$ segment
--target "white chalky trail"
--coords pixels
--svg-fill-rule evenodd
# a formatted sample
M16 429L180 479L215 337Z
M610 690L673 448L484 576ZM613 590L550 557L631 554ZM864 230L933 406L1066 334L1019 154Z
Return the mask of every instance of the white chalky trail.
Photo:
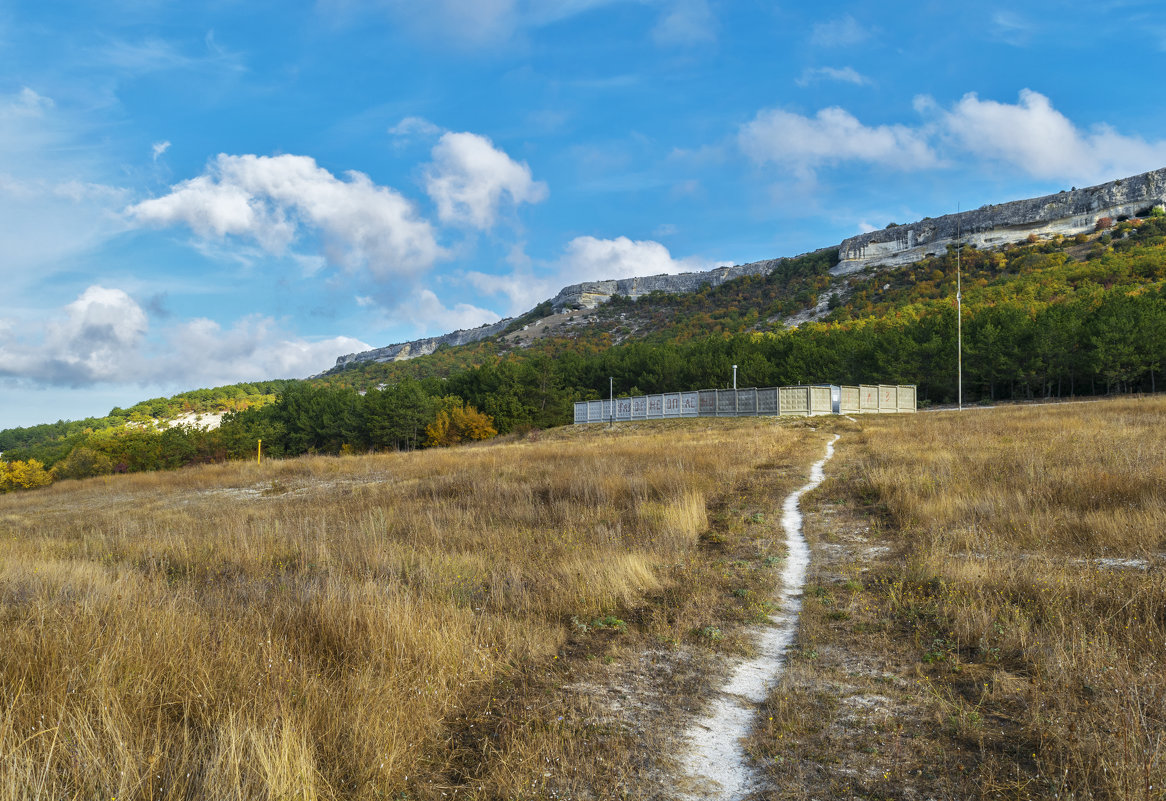
M737 665L730 679L715 698L707 715L697 721L687 733L689 748L683 767L695 790L689 798L715 801L733 801L744 797L752 788L755 780L741 741L749 733L758 705L765 700L768 692L781 676L787 650L796 632L809 556L809 549L802 531L803 519L799 504L801 496L818 486L824 480L824 465L833 455L835 442L840 438L836 434L827 445L825 457L812 466L809 482L788 496L783 503L782 525L785 533L788 552L782 576L781 612L770 617L773 625L763 628L758 639L758 656Z

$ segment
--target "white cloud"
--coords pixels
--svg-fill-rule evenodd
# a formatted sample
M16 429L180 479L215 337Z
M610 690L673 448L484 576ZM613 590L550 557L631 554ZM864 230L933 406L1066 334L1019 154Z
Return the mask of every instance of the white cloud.
M181 70L211 71L237 73L245 69L242 59L238 54L230 52L215 42L213 32L209 32L205 38L205 52L193 54L185 52L173 42L158 38L150 38L135 42L116 40L89 55L101 68L112 68L136 75L153 72Z
M50 383L74 385L109 380L134 368L138 352L148 327L146 313L125 291L93 285L46 323L39 333L40 346L28 347L11 337L0 345L0 374L21 376Z
M152 150L153 160L156 162L160 156L161 156L171 147L171 142L167 140L162 140L164 141L157 142L152 145Z
M424 137L435 136L443 132L443 129L425 118L414 116L408 116L387 130L389 134L400 137L412 137L417 136Z
M1022 16L1010 11L997 11L992 15L990 29L994 37L1010 45L1019 46L1026 44L1030 39L1035 29L1034 25Z
M669 251L663 244L653 241L636 241L622 236L615 239L600 239L589 236L581 236L570 241L560 262L568 283L615 278L622 278L686 272L695 268L695 264L673 259Z
M663 244L650 240L640 241L622 237L602 239L583 235L570 241L559 259L542 265L538 272L525 268L503 275L470 272L465 279L482 293L501 294L509 299L509 314L521 313L542 301L552 297L565 286L581 282L699 271L726 264L694 258L675 259Z
M26 86L18 92L0 96L0 218L3 222L3 267L8 297L16 297L18 284L42 279L66 258L83 251L125 229L117 214L128 194L116 187L104 184L99 180L108 173L108 166L92 143L92 127L84 117L62 108L47 97Z
M943 127L957 145L976 156L1004 163L1039 178L1088 181L1103 181L1162 167L1166 162L1166 140L1148 141L1140 137L1123 135L1106 125L1098 125L1088 132L1082 131L1052 105L1048 97L1026 88L1020 94L1017 105L979 99L975 93L966 94L950 111L942 114Z
M313 341L285 332L272 318L258 315L246 317L225 328L211 320L201 318L179 322L156 331L152 339L147 312L123 290L94 285L43 322L5 320L0 326L0 374L44 385L149 384L180 382L185 386L210 385L278 377L302 377L329 368L338 356L372 347L358 339L341 336Z
M1036 178L1077 182L1100 182L1159 168L1166 163L1166 139L1149 140L1119 132L1105 124L1084 131L1054 107L1048 97L1025 88L1015 104L981 99L971 92L946 110L928 95L914 98L914 109L926 119L920 126L892 125L866 126L843 108L825 108L812 117L778 109L762 110L738 131L737 144L744 153L758 163L771 163L788 171L810 186L814 181L816 168L846 162L863 162L901 170L927 169L970 162L969 167L993 161Z
M500 209L507 198L510 204L537 203L548 197L546 184L532 179L531 170L525 162L516 162L504 152L496 148L488 138L471 133L445 133L432 151L433 161L426 170L426 190L437 206L439 218L444 222L467 225L484 230L493 228Z
M372 349L370 345L354 338L341 336L320 340L310 340L284 332L272 318L254 314L242 319L225 329L216 322L203 318L187 321L165 332L164 355L142 365L141 369L151 380L176 379L207 385L282 377L305 377L332 367L339 355Z
M535 29L620 0L431 0L421 3L410 0L384 0L377 4L395 20L408 26L416 33L441 43L472 47L496 46L507 42L523 31ZM332 0L320 3L331 13L337 10L343 12L362 5L348 0Z
M366 268L378 279L422 273L447 254L436 242L431 224L419 217L411 203L391 188L377 185L361 172L348 171L345 180L338 179L308 156L282 155L274 157L220 154L202 175L175 185L170 194L133 205L126 210L128 219L142 225L187 225L203 238L235 236L251 238L269 253L283 254L305 230L318 234L320 250L330 263L351 270Z
M806 179L817 166L849 161L868 162L896 169L907 170L938 166L939 160L924 132L901 125L866 126L843 108L833 107L820 110L813 118L778 109L764 110L740 129L738 136L739 147L757 163L772 162Z
M872 84L871 79L859 73L850 66L842 68L824 67L805 69L800 77L794 82L798 85L804 87L819 80L830 80L862 86Z
M23 87L19 93L9 103L10 110L19 114L40 115L55 106L54 100L40 94L28 87Z
M853 16L846 14L841 17L815 24L812 29L810 44L821 47L846 47L856 45L870 37L870 30L860 25Z
M716 20L706 0L677 0L661 17L652 30L653 39L659 44L685 46L716 42Z
M396 311L397 316L404 318L428 334L442 334L461 329L471 329L487 323L497 322L502 317L490 310L463 303L457 303L451 308L444 305L434 292L428 289L421 289Z

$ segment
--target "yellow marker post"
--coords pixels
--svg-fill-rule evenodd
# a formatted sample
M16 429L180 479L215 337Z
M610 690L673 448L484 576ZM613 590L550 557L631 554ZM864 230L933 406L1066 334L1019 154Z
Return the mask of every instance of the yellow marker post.
M258 438L257 449L257 464L261 464L261 450L262 440Z

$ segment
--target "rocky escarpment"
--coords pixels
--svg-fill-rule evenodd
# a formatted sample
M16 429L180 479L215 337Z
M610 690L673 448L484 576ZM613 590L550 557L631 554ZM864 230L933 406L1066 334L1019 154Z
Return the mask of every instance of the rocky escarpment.
M1156 206L1166 207L1166 168L1095 186L995 205L862 234L844 240L838 248L840 261L830 272L838 277L872 266L899 266L944 253L949 245L959 242L987 249L1021 241L1033 236L1071 235L1094 230L1100 218L1120 219L1144 214ZM700 272L585 282L565 287L550 301L554 312L595 308L617 295L636 299L654 292L685 293L719 285L745 275L768 275L782 262L780 258ZM442 345L454 346L476 342L502 332L513 320L505 319L497 323L339 357L334 370L363 361L400 361L432 353ZM823 312L826 296L810 316Z
M584 282L564 287L551 301L555 311L584 308L590 309L606 302L616 295L636 299L654 292L679 293L694 292L705 286L714 287L731 280L748 275L767 275L780 263L780 259L717 268L709 271Z
M844 275L871 265L899 266L945 252L947 245L960 241L985 249L1025 240L1030 236L1072 235L1094 230L1098 220L1104 217L1115 219L1143 214L1152 207L1166 204L1166 172L1165 168L1091 187L1070 190L1051 195L994 205L863 234L843 240L839 248L839 263L832 272L836 275Z
M512 322L512 318L506 318L495 323L485 325L472 329L462 329L444 335L395 344L364 352L348 354L338 357L334 369L340 369L354 363L370 361L378 362L400 361L431 354L444 345L455 346L468 344L482 340L501 332Z

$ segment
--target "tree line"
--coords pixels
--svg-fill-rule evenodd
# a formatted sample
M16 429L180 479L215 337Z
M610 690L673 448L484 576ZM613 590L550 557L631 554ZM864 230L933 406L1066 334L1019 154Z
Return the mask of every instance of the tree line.
M957 394L957 327L954 301L955 253L898 269L828 280L829 261L820 254L781 266L794 291L768 277L751 277L689 295L620 300L598 312L599 325L506 352L498 342L479 343L406 362L361 365L321 380L291 381L239 390L233 410L213 432L182 425L160 431L150 423L113 416L97 427L66 423L0 432L8 466L0 477L0 490L35 486L48 480L123 471L152 470L254 455L258 439L269 456L397 450L446 445L571 422L573 401L607 397L610 380L618 396L728 386L735 363L740 387L823 383L916 383L921 404L953 402ZM984 252L963 250L963 398L967 402L1158 390L1166 364L1166 220L1122 221L1099 235ZM791 329L757 324L757 311L815 303L828 285L840 299L826 320ZM653 323L650 335L616 341L636 317ZM216 402L211 391L209 395L154 405L168 406ZM699 333L713 319L716 333Z

